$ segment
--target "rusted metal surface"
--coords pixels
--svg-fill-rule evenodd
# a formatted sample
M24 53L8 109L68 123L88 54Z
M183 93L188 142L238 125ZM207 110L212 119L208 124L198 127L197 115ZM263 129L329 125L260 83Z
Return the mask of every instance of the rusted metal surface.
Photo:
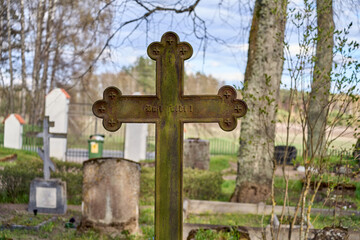
M183 169L182 165L183 145L183 124L191 122L200 123L217 122L223 130L228 131L235 129L237 122L237 118L244 116L247 110L247 106L245 102L236 98L237 94L233 87L227 86L220 88L217 95L184 95L184 60L189 59L192 55L193 50L190 44L185 42L179 42L179 38L175 32L167 32L162 36L161 41L150 44L147 50L149 57L156 61L156 95L146 96L134 96L122 95L121 91L115 87L109 87L104 91L103 99L95 102L93 106L93 112L97 117L102 118L104 127L109 131L115 131L119 129L122 123L156 123L156 170L155 178L156 188L155 219L155 234L157 240L182 240L182 226L183 222L182 211L182 175Z

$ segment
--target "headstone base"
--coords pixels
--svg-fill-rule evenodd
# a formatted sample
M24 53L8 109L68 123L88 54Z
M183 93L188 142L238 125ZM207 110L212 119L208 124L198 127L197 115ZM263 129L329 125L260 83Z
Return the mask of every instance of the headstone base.
M36 209L38 213L63 214L65 214L67 209L66 181L65 183L59 179L51 179L47 180L39 178L35 178L30 185L30 197L29 202L28 211L31 212Z

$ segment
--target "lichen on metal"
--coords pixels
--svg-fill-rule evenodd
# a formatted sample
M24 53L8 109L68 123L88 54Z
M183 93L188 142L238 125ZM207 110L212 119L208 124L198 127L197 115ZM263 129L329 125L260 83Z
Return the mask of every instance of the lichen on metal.
M245 102L237 98L236 89L230 86L224 86L220 88L217 95L184 95L184 61L192 56L193 50L190 44L186 42L180 42L177 34L173 32L167 32L162 37L160 42L154 42L149 45L147 52L150 58L156 61L156 95L133 96L123 95L117 87L109 87L104 91L102 100L96 101L93 105L93 113L98 117L103 119L103 127L109 131L115 131L119 129L122 123L156 123L156 157L155 180L155 236L157 240L182 240L182 227L183 223L182 210L183 199L182 194L182 178L183 166L182 162L183 148L183 123L204 123L217 122L223 130L230 131L236 128L238 118L244 116L248 110Z

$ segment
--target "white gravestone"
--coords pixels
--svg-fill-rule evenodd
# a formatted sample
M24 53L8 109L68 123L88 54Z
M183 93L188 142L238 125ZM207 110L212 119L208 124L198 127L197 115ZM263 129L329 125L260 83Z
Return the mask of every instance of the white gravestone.
M141 160L145 160L146 158L146 141L148 133L148 126L147 124L139 123L127 123L125 129L125 139L124 154L124 158L127 159L137 162ZM132 95L139 95L141 94L137 92Z
M46 97L45 115L48 116L50 121L54 122L54 127L50 127L50 132L55 133L67 133L68 125L68 112L70 97L68 93L64 89L56 88L51 91ZM66 153L67 139L60 139L50 138L50 157L54 157L61 160L65 161Z
M21 149L22 147L22 143L23 125L25 122L23 118L20 115L16 114L11 114L5 119L4 124L4 147L16 149Z

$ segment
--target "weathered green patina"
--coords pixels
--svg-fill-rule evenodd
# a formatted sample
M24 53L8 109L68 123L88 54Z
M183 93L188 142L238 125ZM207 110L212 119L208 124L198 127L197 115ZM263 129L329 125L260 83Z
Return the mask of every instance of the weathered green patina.
M182 213L183 206L182 187L183 170L182 166L183 144L183 124L193 122L199 123L218 122L221 128L226 131L230 131L236 128L238 118L244 116L247 110L247 106L245 102L236 98L237 94L233 87L227 86L220 88L217 95L184 95L184 60L189 59L192 55L193 50L190 44L185 42L179 42L179 38L175 32L167 32L162 37L160 42L155 42L149 45L147 52L150 58L156 61L156 95L148 96L128 96L122 95L121 91L115 87L109 87L104 91L103 100L96 101L93 106L93 112L97 117L102 118L104 127L109 131L115 131L119 129L122 123L156 123L156 166L155 183L156 187L155 216L155 235L157 240L181 240L183 220Z

